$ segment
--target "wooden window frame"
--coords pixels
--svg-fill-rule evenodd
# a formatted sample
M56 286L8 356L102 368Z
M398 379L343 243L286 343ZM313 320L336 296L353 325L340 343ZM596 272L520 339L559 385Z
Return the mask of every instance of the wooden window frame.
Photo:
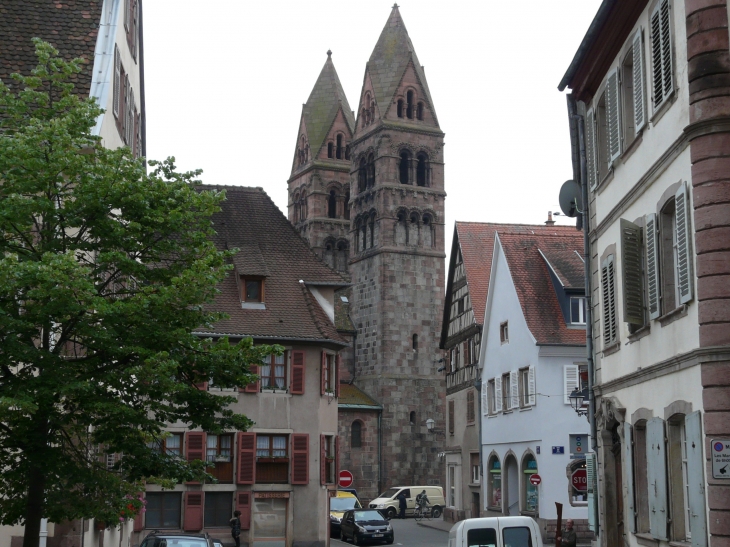
M255 480L256 484L281 484L289 482L289 469L290 455L289 450L290 438L290 434L274 433L256 433L255 458L256 465ZM284 455L274 455L275 451L281 452L282 448L274 449L273 444L274 438L280 438L284 439ZM267 447L262 449L260 441L267 438ZM268 452L265 454L259 454L264 451Z
M241 298L242 302L251 303L265 303L265 279L261 277L255 276L240 276L241 282ZM248 300L246 297L247 289L247 282L259 282L259 298L257 299Z
M258 368L259 379L261 391L286 391L290 388L288 382L290 377L289 370L290 363L289 356L290 351L286 350L280 355L271 354L263 358L269 360L267 364L265 359L262 366L261 364ZM284 370L283 377L276 376L276 367L279 366L275 361L280 358L283 359L283 368ZM269 372L268 376L263 376L263 370L265 366L269 366ZM280 388L276 382L277 377L282 379L282 385ZM269 380L266 386L264 380Z
M508 321L503 321L505 322L500 323L500 340L501 344L508 344L509 342L509 332Z

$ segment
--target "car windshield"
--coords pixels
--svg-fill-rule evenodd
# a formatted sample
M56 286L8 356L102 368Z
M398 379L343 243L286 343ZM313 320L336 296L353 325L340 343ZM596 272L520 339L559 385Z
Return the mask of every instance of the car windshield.
M398 488L391 488L379 495L379 498L392 498L402 489Z
M331 498L330 503L330 510L333 511L346 511L344 510L359 508L360 506L356 498L351 498Z
M381 521L384 520L383 516L377 511L373 510L368 510L364 511L354 511L355 522Z
M201 538L162 538L161 542L159 543L159 547L208 547L205 539Z

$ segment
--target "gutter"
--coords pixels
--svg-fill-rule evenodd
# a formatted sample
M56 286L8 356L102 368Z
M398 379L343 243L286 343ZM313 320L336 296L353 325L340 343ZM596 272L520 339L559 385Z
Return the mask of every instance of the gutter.
M338 408L349 409L375 410L381 411L383 407L380 405L375 405L353 404L344 404L338 403Z
M283 337L269 335L257 334L225 333L207 332L193 331L192 334L197 336L210 337L248 338L264 340L272 340L298 342L311 343L327 343L346 347L349 345L341 340L309 338Z

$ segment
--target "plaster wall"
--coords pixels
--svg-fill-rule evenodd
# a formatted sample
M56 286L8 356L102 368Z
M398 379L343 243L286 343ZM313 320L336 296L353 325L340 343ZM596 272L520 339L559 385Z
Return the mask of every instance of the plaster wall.
M469 447L478 452L479 444L479 412L478 403L480 394L475 390L473 386L469 386L454 393L447 395L447 410L449 406L449 401L454 400L454 430L453 434L448 430L449 416L445 430L446 440L446 463L447 467L445 493L448 506L449 501L446 495L450 484L448 466L453 465L458 467L459 478L453 508L466 511L465 518L471 518L471 504L472 492L480 493L480 483L472 483L471 460ZM475 419L472 423L467 420L467 395L470 390L474 393L474 407Z

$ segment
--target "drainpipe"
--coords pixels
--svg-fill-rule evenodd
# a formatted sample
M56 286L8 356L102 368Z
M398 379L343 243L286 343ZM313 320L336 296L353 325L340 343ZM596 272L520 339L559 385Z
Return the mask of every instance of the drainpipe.
M41 521L39 536L39 547L46 547L47 545L48 528L47 526L48 522L48 518L42 518Z
M482 382L480 373L480 369L478 369L478 376L474 383L474 387L477 391L476 395L477 399L479 431L479 464L480 486L481 497L480 504L480 514L481 512L481 505L483 505L486 500L484 494L485 489L484 486L483 459L482 428L482 417L481 396Z
M382 472L382 425L381 427L382 419L382 414L383 410L381 407L378 411L378 495L383 492L382 477L383 473Z

